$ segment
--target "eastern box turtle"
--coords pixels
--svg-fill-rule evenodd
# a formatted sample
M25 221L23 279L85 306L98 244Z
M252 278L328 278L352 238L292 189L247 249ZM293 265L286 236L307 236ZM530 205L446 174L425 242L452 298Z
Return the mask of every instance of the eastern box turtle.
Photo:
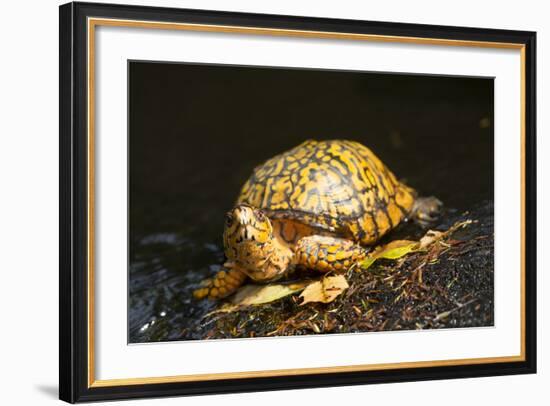
M345 140L319 141L309 140L294 148L274 157L257 167L242 188L234 208L227 213L223 237L227 269L204 281L202 287L193 292L196 298L220 298L231 294L248 278L258 282L274 281L298 266L323 272L347 270L352 264L365 258L370 246L405 219L413 218L424 222L432 220L439 211L442 202L433 197L419 199L415 191L397 180L394 174L365 146L357 142Z

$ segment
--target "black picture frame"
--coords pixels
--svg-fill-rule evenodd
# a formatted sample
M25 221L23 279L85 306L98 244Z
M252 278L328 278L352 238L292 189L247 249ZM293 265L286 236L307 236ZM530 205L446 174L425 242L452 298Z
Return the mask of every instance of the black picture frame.
M72 403L76 402L151 397L226 393L427 380L536 373L536 85L536 32L332 19L151 7L85 3L68 3L60 7L60 103L59 110L60 132L60 272L59 280L60 338L60 399ZM87 212L89 201L87 185L87 128L88 120L87 97L87 19L90 17L266 28L424 38L518 44L522 46L525 58L524 103L525 162L524 173L525 282L524 301L525 314L524 323L524 360L513 362L409 368L353 372L317 373L302 375L229 379L189 382L156 383L93 387L89 383L88 320L87 238L88 234Z

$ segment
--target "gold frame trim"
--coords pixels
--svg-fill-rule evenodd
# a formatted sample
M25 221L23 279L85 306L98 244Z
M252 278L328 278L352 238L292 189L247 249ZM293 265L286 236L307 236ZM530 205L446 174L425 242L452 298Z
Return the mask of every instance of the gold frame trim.
M526 129L525 116L525 50L525 44L512 43L460 40L332 32L217 25L175 23L99 18L88 18L87 29L88 59L87 63L88 97L88 270L87 278L88 286L88 388L200 381L209 381L221 379L234 379L287 376L396 369L401 368L415 368L513 362L526 361L525 285L525 133ZM94 330L95 322L94 309L95 305L94 250L94 234L95 149L95 30L96 26L107 26L225 33L327 39L416 44L424 45L490 48L520 50L521 115L520 119L521 155L521 245L520 296L520 330L521 347L519 355L511 356L391 363L308 368L202 374L99 380L95 380L95 343Z

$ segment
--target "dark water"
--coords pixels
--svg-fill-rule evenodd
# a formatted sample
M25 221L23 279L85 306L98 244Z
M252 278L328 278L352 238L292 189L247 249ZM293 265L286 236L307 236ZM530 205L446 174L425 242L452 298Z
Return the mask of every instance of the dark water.
M191 297L191 293L201 279L215 272L223 261L221 238L224 214L232 205L242 184L255 166L272 156L306 140L343 138L356 140L370 147L396 175L424 195L435 195L443 201L450 212L470 210L481 202L493 200L493 79L374 74L368 73L277 69L132 62L130 66L130 145L130 197L129 342L136 342L200 338L197 326L201 318L213 305L207 302L197 304Z

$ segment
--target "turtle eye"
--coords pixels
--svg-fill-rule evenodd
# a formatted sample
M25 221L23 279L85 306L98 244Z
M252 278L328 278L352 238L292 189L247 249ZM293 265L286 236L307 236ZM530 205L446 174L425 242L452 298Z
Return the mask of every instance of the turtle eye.
M258 220L263 221L267 218L266 217L264 213L261 211L259 211L256 213Z
M227 213L225 217L225 224L228 228L229 227L233 224L233 216L229 213Z

